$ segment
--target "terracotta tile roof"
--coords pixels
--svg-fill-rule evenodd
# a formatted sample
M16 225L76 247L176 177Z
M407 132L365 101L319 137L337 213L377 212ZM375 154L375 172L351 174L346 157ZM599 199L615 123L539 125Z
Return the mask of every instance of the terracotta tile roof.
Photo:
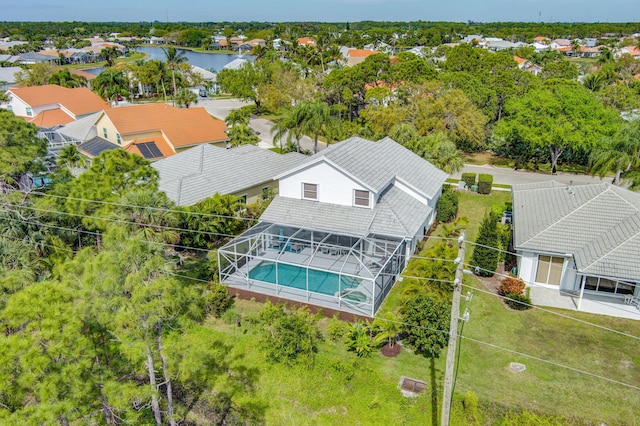
M179 109L166 104L149 104L112 108L104 111L121 135L128 135L152 131L161 131L175 148L196 145L202 143L224 141L229 138L225 132L227 128L224 122L213 118L204 108L197 108Z
M634 79L639 80L640 80L640 74L635 74L634 77Z
M639 56L640 54L640 48L639 48L635 46L626 46L625 49L626 50L633 56Z
M534 37L533 41L548 41L549 39L549 38L541 36Z
M90 81L96 78L98 76L82 70L71 68L67 68L70 73L76 75L83 77L88 81Z
M379 53L371 50L359 49L352 49L348 51L348 57L367 57L374 54Z
M40 127L52 127L57 125L66 124L74 121L74 118L59 108L54 108L56 109L46 110L41 112L33 118L28 117L28 121Z
M57 104L71 112L75 116L87 114L109 108L109 104L97 95L92 92L87 88L66 88L56 85L46 85L44 86L35 86L20 88L11 88L10 92L17 97L33 108L39 106Z
M524 63L528 61L527 60L518 56L513 56L513 59L520 65Z
M124 148L125 151L142 156L150 160L156 160L162 158L167 158L177 153L175 151L162 135L157 137L150 137L137 139L132 142ZM141 152L140 146L149 143L154 143L162 155L161 156L153 157L146 156Z
M297 39L298 44L302 44L310 46L314 46L316 45L316 41L313 38L309 37L303 37Z

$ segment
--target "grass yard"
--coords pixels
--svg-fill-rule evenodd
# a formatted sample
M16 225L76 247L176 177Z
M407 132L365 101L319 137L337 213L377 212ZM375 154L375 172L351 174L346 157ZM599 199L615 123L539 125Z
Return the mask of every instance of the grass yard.
M462 301L462 311L469 306L470 321L463 326L451 424L493 424L501 421L506 412L527 411L546 416L563 416L554 422L525 424L614 425L640 425L640 391L576 371L580 370L636 386L640 383L640 340L597 328L588 324L539 310L514 311L507 308L473 276L465 276L463 294L472 288L477 289L471 302ZM264 306L256 302L236 300L236 309L243 314L242 327L212 319L207 324L218 339L232 347L228 355L232 367L251 372L253 391L238 394L236 401L262 409L266 424L301 425L439 424L446 348L431 369L430 360L404 349L397 358L386 358L377 351L369 358L358 358L340 343L327 340L321 343L313 368L268 363L259 345L258 327L250 322ZM461 192L460 214L470 219L466 238L473 242L485 212L495 204L503 205L510 200L510 192L496 191L490 196ZM575 312L557 311L572 317L640 337L640 322ZM425 381L428 385L427 391L418 398L403 398L397 387L401 375ZM479 398L479 413L475 422L469 421L461 402L466 392L474 392ZM401 292L408 279L395 285L380 312L397 309L401 301ZM508 369L510 361L526 364L526 371L517 374ZM526 354L575 369L569 369L514 353ZM322 319L318 324L325 336L330 319ZM471 256L474 246L468 243L467 256ZM438 239L432 238L427 243L427 248Z

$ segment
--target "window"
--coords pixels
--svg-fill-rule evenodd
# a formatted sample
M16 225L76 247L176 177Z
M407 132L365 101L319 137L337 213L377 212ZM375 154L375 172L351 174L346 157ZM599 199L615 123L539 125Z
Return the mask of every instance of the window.
M536 274L535 282L547 284L559 285L561 281L564 262L564 258L542 255L538 255L538 264Z
M30 107L26 107L26 114L27 116L31 116L33 115L32 108Z
M103 128L103 136L106 140L108 137L108 133L106 128Z
M369 197L369 191L361 190L355 190L354 193L354 205L358 206L369 207L370 200Z
M237 198L241 201L240 202L246 205L247 203L247 195L245 194L240 196Z
M7 105L7 109L8 111L13 112L13 110L12 105Z
M318 185L316 184L307 183L303 183L303 199L316 200L318 199Z
M584 288L588 290L618 294L633 295L635 288L634 284L619 281L615 281L603 278L588 276L585 283Z
M117 144L120 145L121 145L121 138L120 134L116 134Z

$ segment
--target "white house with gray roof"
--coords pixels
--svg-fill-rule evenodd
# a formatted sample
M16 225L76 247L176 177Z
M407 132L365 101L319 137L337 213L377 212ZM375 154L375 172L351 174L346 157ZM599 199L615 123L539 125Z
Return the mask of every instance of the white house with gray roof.
M202 144L157 161L151 165L159 172L159 190L165 192L167 196L179 206L193 205L216 194L230 194L244 199L246 203L251 204L262 198L270 189L277 190L277 181L274 181L274 176L304 161L307 157L298 153L288 153L283 155L251 145L243 145L238 147L227 149L207 144Z
M513 206L514 248L518 255L518 276L528 284L550 288L579 296L578 310L583 297L607 295L622 302L637 304L640 280L640 194L606 183L569 186L552 181L533 184L514 185L512 190Z
M279 182L279 193L260 218L260 223L219 250L220 279L227 285L245 290L372 317L379 307L421 239L434 221L436 205L447 174L389 138L374 142L356 137L331 146L275 177Z

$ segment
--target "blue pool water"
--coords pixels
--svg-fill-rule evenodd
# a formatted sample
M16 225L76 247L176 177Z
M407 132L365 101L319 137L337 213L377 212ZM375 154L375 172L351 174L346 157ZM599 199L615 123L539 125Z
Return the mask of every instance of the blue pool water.
M340 289L344 290L354 288L359 285L361 280L325 271L308 269L309 291L334 296ZM277 264L277 276L279 285L305 290L307 289L306 285L306 268L285 264ZM263 261L249 271L249 278L264 282L276 284L276 263L273 262ZM339 286L340 281L342 281L341 289Z

